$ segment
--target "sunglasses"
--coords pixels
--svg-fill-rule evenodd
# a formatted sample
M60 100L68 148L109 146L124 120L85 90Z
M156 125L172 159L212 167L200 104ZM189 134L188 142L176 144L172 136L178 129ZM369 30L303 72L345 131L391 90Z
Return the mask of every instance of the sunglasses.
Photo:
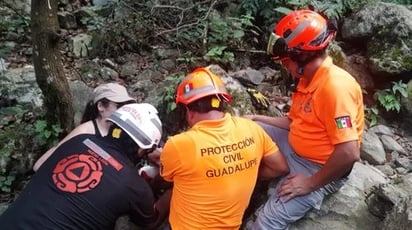
M267 47L267 51L266 49L267 54L271 56L274 61L280 61L283 59L289 58L290 52L290 51L284 38L283 38L276 34L272 32L269 38L269 41Z

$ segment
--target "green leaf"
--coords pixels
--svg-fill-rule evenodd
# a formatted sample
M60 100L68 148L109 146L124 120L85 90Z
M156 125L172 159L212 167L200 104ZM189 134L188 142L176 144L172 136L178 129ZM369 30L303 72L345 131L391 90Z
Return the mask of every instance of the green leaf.
M55 134L60 134L58 133L62 132L62 130L59 125L52 125L52 130L53 130Z
M234 30L233 33L233 37L236 39L242 39L240 38L244 37L245 34L243 30Z
M223 53L223 51L228 47L224 46L217 46L213 47L207 52L205 56L212 57L217 57L215 56L220 57Z
M1 190L6 193L10 193L11 191L12 190L8 187L3 186L2 188L1 186Z
M274 10L285 15L290 14L288 13L292 12L292 10L288 8L284 7L276 7Z
M10 148L4 148L0 150L0 156L7 157L9 157L11 155L12 151L12 149Z
M395 103L394 106L394 107L399 114L400 111L400 104L399 103Z
M48 130L44 130L44 137L47 139L49 139L52 134L52 132Z
M37 120L35 123L35 131L37 132L41 132L46 128L47 124L45 120Z

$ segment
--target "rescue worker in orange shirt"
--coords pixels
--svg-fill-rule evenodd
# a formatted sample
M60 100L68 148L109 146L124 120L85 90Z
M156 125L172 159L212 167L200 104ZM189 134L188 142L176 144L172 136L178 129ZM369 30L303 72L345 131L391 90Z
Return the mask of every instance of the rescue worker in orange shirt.
M259 212L252 229L287 229L289 224L301 218L312 208L319 209L325 196L337 191L344 183L354 164L360 157L360 143L364 125L364 111L362 93L360 86L352 76L344 70L333 64L332 59L326 53L326 49L336 34L336 27L319 14L310 10L298 10L290 13L281 19L272 33L267 47L267 51L274 61L280 61L282 66L295 78L299 79L296 91L292 96L292 103L290 111L287 117L271 117L260 115L250 115L246 117L259 122L276 143L287 159L290 170L290 174L284 177L278 184L274 193Z
M177 88L176 104L185 110L185 117L190 129L168 139L160 156L161 166L161 175L166 181L173 182L173 186L169 218L170 227L174 230L187 229L239 229L244 212L248 205L259 173L259 178L271 178L285 175L289 170L285 159L273 141L259 125L247 119L233 116L225 111L226 105L231 102L231 97L227 91L223 82L219 77L206 68L198 68L186 76Z

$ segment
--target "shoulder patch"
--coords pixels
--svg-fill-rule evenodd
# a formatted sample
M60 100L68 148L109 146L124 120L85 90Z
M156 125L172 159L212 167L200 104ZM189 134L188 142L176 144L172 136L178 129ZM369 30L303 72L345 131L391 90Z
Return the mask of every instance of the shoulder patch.
M343 117L339 117L335 118L336 126L337 124L338 129L349 128L353 127L352 126L352 124L350 116L341 116Z

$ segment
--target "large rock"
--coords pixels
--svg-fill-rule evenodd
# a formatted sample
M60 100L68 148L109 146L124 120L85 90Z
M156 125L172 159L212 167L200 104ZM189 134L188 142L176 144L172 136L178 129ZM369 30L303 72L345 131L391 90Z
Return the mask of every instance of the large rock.
M378 2L368 4L356 13L345 19L342 28L342 36L344 40L358 43L367 47L367 52L369 67L372 73L376 75L385 77L393 75L397 75L412 71L412 11L402 5Z
M386 153L383 145L379 138L379 136L373 132L367 131L365 131L363 135L360 152L361 152L361 157L362 159L367 161L371 164L376 165L380 165L385 163L386 161Z
M372 230L377 228L381 223L379 219L371 214L365 201L366 197L365 191L367 191L376 185L388 183L388 179L377 169L371 166L360 163L355 163L354 167L349 177L349 179L341 189L336 193L326 198L319 211L315 210L311 211L302 219L291 226L291 230L335 229L343 230L360 229L359 225L365 230L370 229Z
M9 69L4 71L4 75L0 79L1 95L7 95L11 98L16 99L18 103L30 104L34 107L41 107L43 104L43 97L42 92L37 83L35 77L34 66L28 65L22 68Z

